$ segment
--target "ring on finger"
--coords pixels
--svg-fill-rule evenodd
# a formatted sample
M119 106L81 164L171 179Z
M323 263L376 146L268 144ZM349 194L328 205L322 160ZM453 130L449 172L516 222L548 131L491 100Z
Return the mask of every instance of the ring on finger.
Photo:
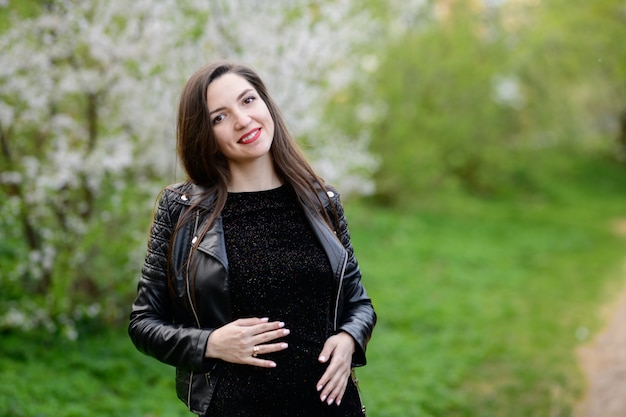
M255 345L253 348L253 351L252 356L256 358L259 353L259 346Z

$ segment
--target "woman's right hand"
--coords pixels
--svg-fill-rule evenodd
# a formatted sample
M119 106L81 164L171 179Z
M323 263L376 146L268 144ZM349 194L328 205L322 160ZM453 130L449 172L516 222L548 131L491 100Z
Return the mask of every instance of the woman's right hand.
M231 363L246 364L269 368L276 367L276 363L269 360L262 359L256 356L279 351L286 349L288 345L284 342L274 343L267 343L290 334L289 330L284 328L285 323L277 321L271 322L266 318L248 318L235 320L213 331L209 337L204 355L208 358L217 358Z

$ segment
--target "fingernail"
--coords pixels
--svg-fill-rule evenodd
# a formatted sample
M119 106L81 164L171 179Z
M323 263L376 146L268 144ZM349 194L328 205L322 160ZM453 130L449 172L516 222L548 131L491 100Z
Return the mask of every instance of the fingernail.
M286 349L288 346L288 344L286 343L282 343L281 346L282 349Z
M340 406L341 402L341 400L337 400L336 405L339 406Z
M322 385L318 385L317 388L317 390L318 392L322 390L323 386ZM323 399L322 400L323 402Z
M269 321L269 318L265 317L261 319L261 320L265 322Z
M275 368L277 366L276 363L272 362L271 364L270 362L270 367Z
M328 405L332 405L333 401L334 403L334 398L333 400L332 398L328 400Z
M288 329L284 329L283 332L284 335L288 335L290 332L290 330Z
M321 397L321 401L324 402L326 400L327 396L325 395Z
M285 326L285 323L284 322L280 322L279 324L279 328L280 326L281 328Z
M318 360L321 362L327 361L326 360L325 356L320 356Z

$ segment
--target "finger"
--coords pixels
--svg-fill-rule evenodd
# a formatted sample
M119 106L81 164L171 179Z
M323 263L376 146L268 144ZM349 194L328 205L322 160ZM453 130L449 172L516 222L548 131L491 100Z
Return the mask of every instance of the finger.
M343 369L328 375L323 376L328 378L328 382L324 385L320 395L320 400L330 405L337 402L337 401L341 402L347 383L349 376L349 371L345 372L344 373Z
M256 358L259 356L284 350L288 348L288 344L284 342L280 343L268 344L257 345L253 347L251 357Z
M320 363L327 363L333 352L335 348L335 344L329 338L323 348L318 358ZM335 365L331 361L331 363L326 370L316 385L317 391L322 391L331 378L334 372ZM328 394L328 390L324 390L326 391L321 394L322 401L324 401Z
M258 357L260 355L271 353L283 350L288 348L288 344L283 342L283 343L270 344L262 345L258 345L253 348L251 357L250 364L261 367L269 368L273 368L277 366L275 362L270 360L266 360Z
M332 363L326 370L318 382L316 386L317 391L320 392L320 399L322 402L326 401L334 386L331 383L333 376L336 372L333 368Z
M276 368L277 366L276 362L269 360L254 358L252 362L250 363L251 365L263 368Z
M347 384L348 378L344 378L336 383L337 384L330 394L327 403L328 405L332 405L334 401L334 404L340 405L344 395Z
M290 330L282 328L280 329L270 331L254 336L253 341L257 344L266 344L274 340L279 339L286 336L290 334Z
M329 339L324 345L324 346L318 358L319 362L322 363L326 363L329 359L333 353L336 347L336 344Z
M266 344L256 345L252 348L252 352L251 357L257 357L257 356L271 353L284 350L288 348L288 344L285 342L280 342L282 343Z
M281 328L285 327L285 323L281 321L267 321L263 322L260 322L254 325L254 330L259 333L261 333Z
M341 401L350 373L350 364L349 360L343 359L339 359L337 355L332 357L332 358L328 367L320 379L317 385L317 389L320 393L320 399L322 402L326 401L329 405L338 400Z
M269 322L269 318L262 318L252 317L250 318L244 318L238 319L233 322L233 324L244 327L254 326L264 324Z

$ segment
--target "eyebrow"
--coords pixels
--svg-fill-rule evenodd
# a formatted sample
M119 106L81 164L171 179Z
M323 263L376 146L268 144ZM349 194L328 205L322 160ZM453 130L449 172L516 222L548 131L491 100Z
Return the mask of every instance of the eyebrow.
M238 101L249 92L253 91L255 90L251 88L247 88L249 89L246 89L238 95L236 100ZM225 110L225 107L220 107L218 108L213 110L209 112L209 115L219 111Z

